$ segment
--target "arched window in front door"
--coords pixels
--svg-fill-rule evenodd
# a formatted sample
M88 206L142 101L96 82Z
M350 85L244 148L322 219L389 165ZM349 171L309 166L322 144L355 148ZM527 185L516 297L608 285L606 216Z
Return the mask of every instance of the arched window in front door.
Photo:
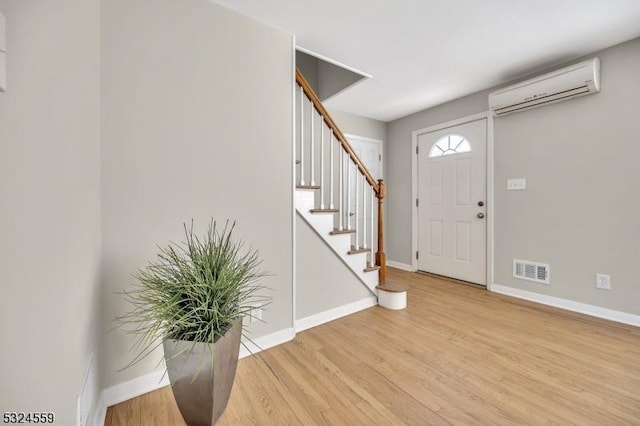
M449 134L441 137L434 143L429 153L430 158L467 152L471 152L471 146L468 140L462 136L455 134Z

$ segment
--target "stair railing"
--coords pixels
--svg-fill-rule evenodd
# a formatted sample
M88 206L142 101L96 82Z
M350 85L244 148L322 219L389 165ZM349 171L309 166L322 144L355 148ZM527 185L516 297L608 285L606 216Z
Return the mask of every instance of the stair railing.
M367 252L367 267L375 266L379 267L379 284L386 283L386 255L384 251L383 208L383 201L385 197L385 186L382 178L376 181L360 159L300 71L296 69L297 94L296 92L297 124L297 188L317 189L315 206L320 206L315 210L320 212L335 213L334 232L352 234L351 253ZM378 246L374 256L374 245Z

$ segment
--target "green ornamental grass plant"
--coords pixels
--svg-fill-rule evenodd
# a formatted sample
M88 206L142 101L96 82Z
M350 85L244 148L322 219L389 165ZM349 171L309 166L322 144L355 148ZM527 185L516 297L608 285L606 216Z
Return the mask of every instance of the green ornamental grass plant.
M264 306L270 302L270 298L256 294L265 288L258 281L269 274L260 269L261 261L256 250L244 250L244 242L232 239L235 222L230 225L228 220L222 230L213 219L205 236L201 239L193 233L193 220L190 227L184 224L186 241L180 244L170 243L166 248L160 247L157 258L136 274L137 283L133 290L124 292L125 298L133 307L129 312L117 319L118 326L135 336L134 358L125 368L135 364L149 355L166 339L181 340L192 342L189 351L193 350L197 343L214 343L225 334L238 319L249 313L254 305Z

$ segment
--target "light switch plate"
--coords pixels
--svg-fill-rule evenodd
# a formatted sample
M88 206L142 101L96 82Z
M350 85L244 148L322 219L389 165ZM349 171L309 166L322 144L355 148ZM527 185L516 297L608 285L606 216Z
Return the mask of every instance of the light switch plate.
M508 179L507 182L507 190L525 190L526 188L526 179L524 178L519 178L515 179Z

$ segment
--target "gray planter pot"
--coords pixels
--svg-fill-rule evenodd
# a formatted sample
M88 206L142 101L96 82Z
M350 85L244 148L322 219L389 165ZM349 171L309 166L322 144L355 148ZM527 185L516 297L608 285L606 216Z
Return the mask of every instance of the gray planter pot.
M225 410L233 384L237 365L242 327L242 318L239 318L225 335L213 344L197 343L192 353L187 353L186 349L190 348L193 343L188 341L180 341L168 339L163 342L165 356L168 360L167 365L169 377L176 402L186 423L191 426L208 426L213 425ZM213 371L211 364L211 346L213 346L214 358ZM193 377L196 371L200 371L194 381Z

